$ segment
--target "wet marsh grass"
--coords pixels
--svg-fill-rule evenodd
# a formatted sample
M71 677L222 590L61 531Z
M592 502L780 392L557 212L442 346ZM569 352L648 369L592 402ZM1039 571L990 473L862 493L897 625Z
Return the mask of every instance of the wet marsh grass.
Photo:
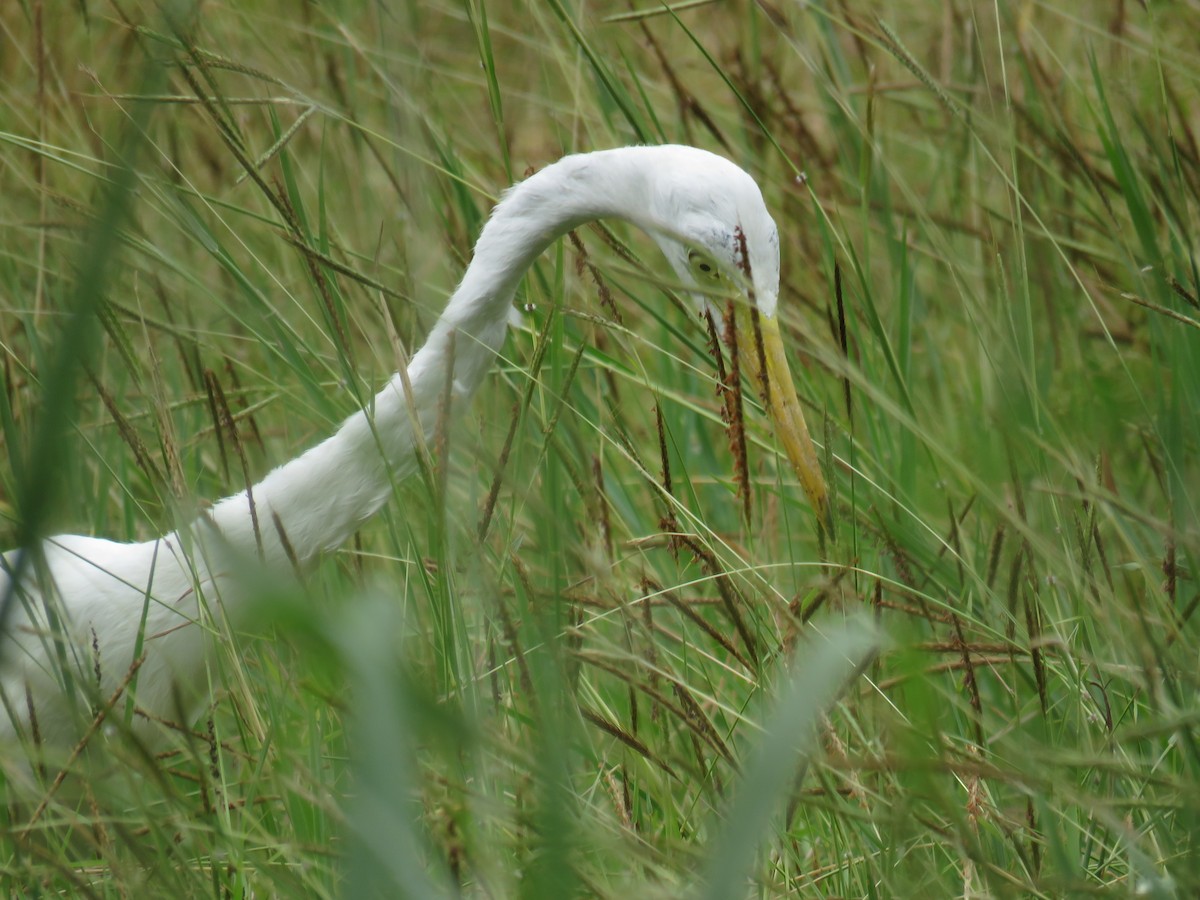
M749 390L730 453L723 388L704 327L674 298L652 246L618 225L584 229L543 256L520 291L524 319L465 421L438 433L423 470L356 539L293 589L265 584L251 625L218 643L207 677L215 704L155 756L123 733L124 707L75 758L51 758L44 774L7 752L0 877L8 893L108 896L730 896L942 896L1193 895L1200 886L1196 720L1200 451L1200 280L1195 263L1200 170L1193 12L1132 4L936 4L906 12L871 4L716 4L672 10L468 2L374 6L207 5L178 33L150 4L9 4L0 21L12 52L0 59L0 356L3 362L0 546L14 546L32 530L146 539L326 435L418 346L460 273L489 206L512 179L567 152L645 141L686 141L727 153L757 176L780 225L785 285L781 302L797 383L835 495L837 542L824 542Z

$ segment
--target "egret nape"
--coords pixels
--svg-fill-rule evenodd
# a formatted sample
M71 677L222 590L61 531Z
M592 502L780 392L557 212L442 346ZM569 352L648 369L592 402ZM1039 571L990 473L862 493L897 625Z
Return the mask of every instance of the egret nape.
M139 657L134 701L150 717L173 717L181 697L197 695L213 640L206 633L215 614L235 623L249 591L230 555L255 555L267 569L293 571L342 544L387 501L396 481L416 471L420 444L438 425L448 384L453 408L462 408L478 389L502 345L516 288L527 269L551 242L582 223L609 217L630 222L654 238L696 306L737 347L742 366L756 383L782 446L823 527L831 521L829 497L786 361L778 318L779 237L755 180L724 157L686 146L637 146L566 156L506 190L478 238L471 263L423 346L364 409L349 417L331 437L271 472L253 487L216 503L179 530L139 544L74 535L45 538L37 547L8 552L0 569L0 599L8 608L0 644L0 740L33 733L43 742L71 742L88 723L87 707L68 698L70 679L104 699L119 690ZM729 318L717 306L722 291L741 295Z

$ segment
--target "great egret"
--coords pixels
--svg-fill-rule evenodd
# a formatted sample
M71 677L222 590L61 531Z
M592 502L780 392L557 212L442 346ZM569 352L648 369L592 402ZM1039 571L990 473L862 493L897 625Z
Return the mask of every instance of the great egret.
M235 618L245 593L244 578L234 577L230 552L258 556L266 567L289 571L342 544L391 495L393 482L415 471L419 433L432 435L450 384L453 405L461 407L476 391L502 343L516 286L534 260L558 235L593 219L612 217L629 221L654 237L701 313L725 321L713 304L714 288L735 286L744 297L734 317L740 360L756 380L786 452L822 523L830 519L828 495L786 362L776 315L779 275L778 232L755 181L736 164L708 152L685 146L640 146L567 156L506 191L478 239L472 262L425 343L405 371L395 374L367 408L349 417L333 436L273 471L250 489L221 501L180 530L143 543L123 543L70 534L46 539L15 585L19 550L6 554L0 578L0 601L13 604L0 645L0 739L19 734L49 743L76 739L91 716L87 704L68 699L81 689L93 702L135 688L136 705L153 715L171 717L178 693L197 694L211 637L204 634L216 610ZM134 684L126 677L139 653L145 656Z

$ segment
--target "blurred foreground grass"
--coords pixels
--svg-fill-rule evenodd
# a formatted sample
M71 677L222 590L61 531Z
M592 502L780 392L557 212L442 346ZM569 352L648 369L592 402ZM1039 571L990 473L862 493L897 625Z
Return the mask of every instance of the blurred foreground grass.
M1200 770L1196 567L1200 544L1200 278L1196 264L1200 180L1200 74L1192 47L1200 14L1183 4L765 4L488 4L204 4L182 34L153 5L23 2L0 9L0 441L0 547L12 546L32 516L53 530L145 539L323 437L418 346L460 274L487 209L507 183L565 153L638 142L691 142L726 154L756 175L781 227L785 312L799 384L837 496L838 542L825 546L760 413L750 415L752 519L743 522L702 329L667 298L654 249L622 228L586 229L544 257L521 289L526 318L465 423L451 431L445 485L403 484L385 513L313 574L303 596L264 595L254 632L232 636L210 672L214 709L157 759L116 733L101 735L58 790L8 749L0 879L10 895L175 896L679 896L684 893L872 897L1132 895L1188 897L1200 892ZM72 393L46 392L70 311L89 308ZM129 133L139 135L128 219L107 218L103 200ZM53 483L32 478L34 436L49 417L70 415L72 427L55 449ZM856 680L845 666L865 641L864 617L874 618L884 649ZM79 277L104 235L117 236L104 284ZM533 346L546 334L546 357L533 373Z

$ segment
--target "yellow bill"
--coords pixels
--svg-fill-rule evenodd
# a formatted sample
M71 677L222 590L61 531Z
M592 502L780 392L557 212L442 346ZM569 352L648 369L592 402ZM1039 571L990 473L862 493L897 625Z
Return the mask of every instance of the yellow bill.
M778 439L783 445L786 454L823 527L829 535L833 534L832 510L827 488L795 389L785 354L777 318L759 314L748 304L738 304L736 311L739 362L752 376L764 399Z

